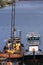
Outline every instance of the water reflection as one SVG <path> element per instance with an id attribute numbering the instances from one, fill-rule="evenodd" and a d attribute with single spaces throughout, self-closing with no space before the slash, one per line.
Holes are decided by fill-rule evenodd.
<path id="1" fill-rule="evenodd" d="M 43 65 L 43 63 L 41 62 L 32 62 L 34 63 L 30 62 L 26 63 L 22 62 L 24 63 L 20 62 L 15 62 L 17 63 L 13 63 L 13 65 Z"/>
<path id="2" fill-rule="evenodd" d="M 17 62 L 12 62 L 12 65 L 26 65 L 21 61 L 15 61 Z"/>
<path id="3" fill-rule="evenodd" d="M 20 60 L 19 61 L 7 62 L 3 61 L 5 62 L 0 62 L 0 65 L 43 65 L 43 62 L 24 62 Z"/>
<path id="4" fill-rule="evenodd" d="M 43 62 L 25 62 L 25 65 L 43 65 Z"/>
<path id="5" fill-rule="evenodd" d="M 6 61 L 2 62 L 4 61 L 0 62 L 0 65 L 24 65 L 24 64 L 20 62 L 22 61 L 16 61 L 18 62 L 14 61 L 16 62 L 4 62 Z"/>
<path id="6" fill-rule="evenodd" d="M 16 61 L 15 63 L 14 61 L 12 65 L 43 65 L 43 62 L 39 61 L 41 62 L 26 62 L 20 61 Z"/>

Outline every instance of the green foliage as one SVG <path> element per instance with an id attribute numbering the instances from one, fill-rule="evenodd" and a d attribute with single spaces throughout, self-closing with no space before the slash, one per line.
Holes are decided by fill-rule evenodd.
<path id="1" fill-rule="evenodd" d="M 0 0 L 0 6 L 3 7 L 6 5 L 9 5 L 15 2 L 15 0 L 7 1 L 8 0 L 3 1 L 5 0 Z"/>
<path id="2" fill-rule="evenodd" d="M 1 3 L 3 0 L 0 0 Z"/>
<path id="3" fill-rule="evenodd" d="M 0 0 L 0 6 L 3 7 L 6 5 L 6 2 L 2 0 Z"/>
<path id="4" fill-rule="evenodd" d="M 0 0 L 0 6 L 3 7 L 3 0 Z"/>

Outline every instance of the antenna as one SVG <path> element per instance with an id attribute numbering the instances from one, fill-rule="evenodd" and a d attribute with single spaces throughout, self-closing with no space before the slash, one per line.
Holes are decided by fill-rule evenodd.
<path id="1" fill-rule="evenodd" d="M 20 41 L 21 41 L 21 31 L 19 31 L 19 35 Z M 21 42 L 20 42 L 20 43 L 21 43 Z"/>

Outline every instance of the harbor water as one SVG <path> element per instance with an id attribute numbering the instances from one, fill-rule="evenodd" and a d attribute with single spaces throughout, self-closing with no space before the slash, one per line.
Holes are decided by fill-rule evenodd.
<path id="1" fill-rule="evenodd" d="M 26 63 L 28 62 L 25 63 L 21 61 L 16 61 L 12 62 L 0 62 L 0 65 L 43 65 L 43 62 L 30 62 Z"/>
<path id="2" fill-rule="evenodd" d="M 26 39 L 26 34 L 32 32 L 40 33 L 41 37 L 41 43 L 40 47 L 42 51 L 43 49 L 43 1 L 30 1 L 26 2 L 17 2 L 16 5 L 15 10 L 16 8 L 15 17 L 16 27 L 18 31 L 21 30 L 22 32 L 22 40 L 23 44 L 27 47 L 24 48 L 27 48 L 28 47 Z M 4 49 L 3 48 L 6 43 L 5 44 L 6 39 L 10 37 L 11 28 L 10 30 L 11 26 L 10 27 L 11 22 L 11 6 L 7 6 L 9 7 L 1 8 L 0 11 L 0 51 Z"/>
<path id="3" fill-rule="evenodd" d="M 28 47 L 28 45 L 26 39 L 26 34 L 32 32 L 36 32 L 40 34 L 41 36 L 41 43 L 40 41 L 41 45 L 39 47 L 43 52 L 43 1 L 24 1 L 26 2 L 22 1 L 24 2 L 20 1 L 22 2 L 16 2 L 15 11 L 15 17 L 16 27 L 18 31 L 21 30 L 22 32 L 22 41 L 25 47 L 26 50 Z M 0 10 L 0 51 L 2 51 L 4 46 L 5 46 L 6 42 L 6 39 L 10 37 L 11 31 L 11 8 L 12 10 L 11 6 L 6 7 L 2 8 Z M 21 61 L 17 62 L 19 61 L 15 61 L 14 63 L 13 61 L 13 65 L 43 65 L 43 62 L 38 62 L 32 63 L 30 62 L 25 64 L 24 60 L 23 62 Z M 18 34 L 17 32 L 16 34 Z M 1 64 L 0 63 L 0 65 L 1 65 Z"/>

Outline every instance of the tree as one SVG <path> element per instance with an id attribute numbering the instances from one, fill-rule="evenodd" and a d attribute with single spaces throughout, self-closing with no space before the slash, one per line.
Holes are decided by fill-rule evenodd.
<path id="1" fill-rule="evenodd" d="M 3 0 L 0 0 L 0 2 L 1 4 Z"/>
<path id="2" fill-rule="evenodd" d="M 5 6 L 5 1 L 4 0 L 0 0 L 0 6 L 3 7 Z"/>
<path id="3" fill-rule="evenodd" d="M 0 0 L 0 6 L 3 7 L 3 0 Z"/>

